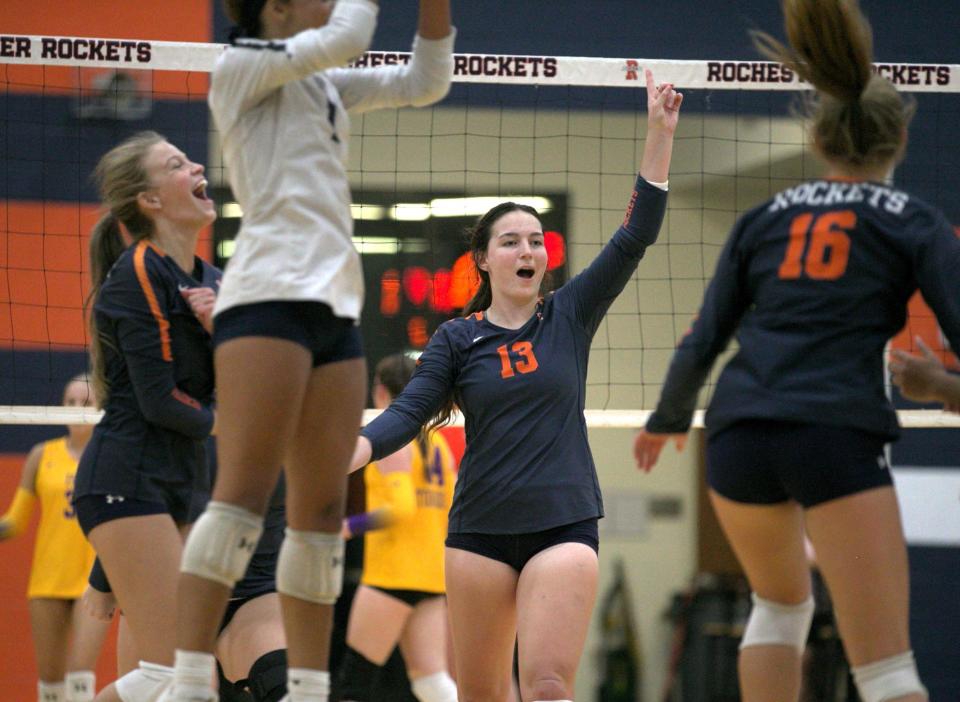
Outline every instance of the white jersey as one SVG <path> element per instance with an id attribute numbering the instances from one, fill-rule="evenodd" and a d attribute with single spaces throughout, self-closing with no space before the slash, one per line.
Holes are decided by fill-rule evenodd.
<path id="1" fill-rule="evenodd" d="M 450 87 L 454 31 L 445 39 L 430 41 L 416 37 L 410 64 L 369 68 L 339 68 L 366 49 L 374 30 L 377 6 L 367 0 L 338 0 L 328 24 L 282 41 L 240 39 L 220 57 L 210 79 L 209 104 L 222 140 L 223 158 L 234 194 L 244 213 L 234 253 L 226 268 L 216 305 L 216 314 L 233 306 L 275 300 L 311 300 L 328 304 L 336 316 L 358 320 L 363 306 L 363 280 L 359 257 L 352 242 L 351 198 L 346 170 L 350 126 L 346 111 L 361 112 L 379 108 L 427 105 L 442 99 Z"/>

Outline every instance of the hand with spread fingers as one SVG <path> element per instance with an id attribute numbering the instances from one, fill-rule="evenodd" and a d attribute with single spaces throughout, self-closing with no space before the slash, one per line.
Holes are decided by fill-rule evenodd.
<path id="1" fill-rule="evenodd" d="M 960 408 L 960 377 L 950 373 L 944 366 L 936 353 L 929 348 L 919 336 L 915 340 L 921 353 L 916 355 L 900 350 L 893 350 L 889 365 L 892 375 L 892 380 L 904 397 L 917 402 L 942 402 L 946 411 L 957 412 Z"/>
<path id="2" fill-rule="evenodd" d="M 672 438 L 678 451 L 682 451 L 685 446 L 687 434 L 670 434 L 652 433 L 643 428 L 635 439 L 634 448 L 634 456 L 636 460 L 638 469 L 648 473 L 655 465 L 666 442 Z"/>

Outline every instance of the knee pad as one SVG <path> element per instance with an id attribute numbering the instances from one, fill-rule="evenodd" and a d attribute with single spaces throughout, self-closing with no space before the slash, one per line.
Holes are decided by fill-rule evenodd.
<path id="1" fill-rule="evenodd" d="M 782 645 L 792 647 L 802 652 L 805 647 L 811 624 L 814 611 L 814 601 L 812 597 L 797 605 L 786 605 L 766 600 L 752 593 L 753 604 L 741 642 L 740 649 L 751 646 L 770 645 Z"/>
<path id="2" fill-rule="evenodd" d="M 174 668 L 143 661 L 139 661 L 139 667 L 129 672 L 117 680 L 115 684 L 115 690 L 123 702 L 156 702 L 165 691 L 173 682 Z"/>
<path id="3" fill-rule="evenodd" d="M 368 702 L 371 697 L 371 691 L 381 668 L 354 649 L 348 646 L 345 651 L 338 675 L 338 698 L 346 702 Z"/>
<path id="4" fill-rule="evenodd" d="M 38 681 L 37 686 L 37 696 L 38 702 L 65 702 L 65 685 L 63 682 L 49 683 L 51 682 Z"/>
<path id="5" fill-rule="evenodd" d="M 90 671 L 74 671 L 66 673 L 65 680 L 66 689 L 64 698 L 65 702 L 93 702 L 96 692 L 96 677 L 94 672 Z"/>
<path id="6" fill-rule="evenodd" d="M 262 531 L 263 518 L 242 508 L 222 502 L 210 502 L 202 515 L 193 526 L 184 548 L 180 571 L 219 583 L 232 589 L 236 582 L 242 578 L 255 550 Z"/>
<path id="7" fill-rule="evenodd" d="M 287 685 L 287 657 L 286 650 L 280 649 L 265 654 L 257 659 L 253 664 L 250 669 L 246 684 L 255 702 L 279 702 L 286 693 Z"/>
<path id="8" fill-rule="evenodd" d="M 287 527 L 279 555 L 276 573 L 277 591 L 281 594 L 317 604 L 333 605 L 341 593 L 345 543 L 339 534 L 295 530 Z"/>
<path id="9" fill-rule="evenodd" d="M 447 672 L 442 671 L 437 673 L 421 677 L 411 681 L 412 692 L 419 702 L 457 702 L 457 686 Z"/>
<path id="10" fill-rule="evenodd" d="M 860 696 L 864 702 L 883 702 L 910 694 L 920 693 L 926 698 L 927 690 L 920 682 L 912 650 L 901 654 L 852 668 L 852 672 Z"/>

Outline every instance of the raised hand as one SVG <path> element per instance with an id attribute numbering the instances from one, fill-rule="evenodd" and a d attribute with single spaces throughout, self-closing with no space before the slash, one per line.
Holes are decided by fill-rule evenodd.
<path id="1" fill-rule="evenodd" d="M 683 99 L 683 94 L 676 91 L 671 83 L 655 84 L 652 72 L 648 69 L 644 69 L 647 93 L 648 123 L 648 129 L 659 129 L 673 133 L 676 129 L 679 118 L 679 112 Z"/>
<path id="2" fill-rule="evenodd" d="M 916 341 L 921 354 L 916 355 L 900 350 L 894 350 L 891 355 L 889 366 L 894 384 L 898 386 L 902 395 L 907 398 L 919 402 L 945 401 L 941 387 L 948 377 L 947 372 L 937 355 L 917 336 Z"/>

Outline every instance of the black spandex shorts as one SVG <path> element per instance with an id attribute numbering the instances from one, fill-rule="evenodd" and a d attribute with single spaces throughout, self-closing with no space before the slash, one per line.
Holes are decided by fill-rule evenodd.
<path id="1" fill-rule="evenodd" d="M 401 601 L 413 608 L 421 602 L 431 599 L 444 597 L 443 593 L 428 592 L 415 590 L 395 589 L 379 587 L 377 586 L 365 585 L 365 587 L 369 587 Z"/>
<path id="2" fill-rule="evenodd" d="M 505 563 L 518 572 L 522 571 L 527 562 L 539 553 L 555 545 L 566 543 L 583 543 L 599 553 L 598 519 L 593 518 L 537 532 L 524 534 L 501 534 L 455 533 L 448 534 L 445 546 L 470 552 Z"/>
<path id="3" fill-rule="evenodd" d="M 853 428 L 771 420 L 744 420 L 724 429 L 707 439 L 707 481 L 711 488 L 724 497 L 737 502 L 755 504 L 774 504 L 793 499 L 807 508 L 838 498 L 893 483 L 884 453 L 885 437 Z"/>
<path id="4" fill-rule="evenodd" d="M 88 535 L 98 525 L 120 518 L 171 513 L 170 507 L 162 503 L 142 500 L 119 495 L 111 495 L 86 495 L 75 499 L 74 507 L 78 522 L 84 534 Z"/>
<path id="5" fill-rule="evenodd" d="M 243 337 L 263 337 L 280 338 L 295 342 L 310 351 L 313 357 L 313 367 L 356 358 L 360 358 L 364 355 L 360 330 L 353 320 L 336 317 L 330 307 L 324 303 L 308 301 L 272 301 L 238 306 L 229 308 L 215 317 L 213 340 L 214 348 L 227 341 Z"/>

